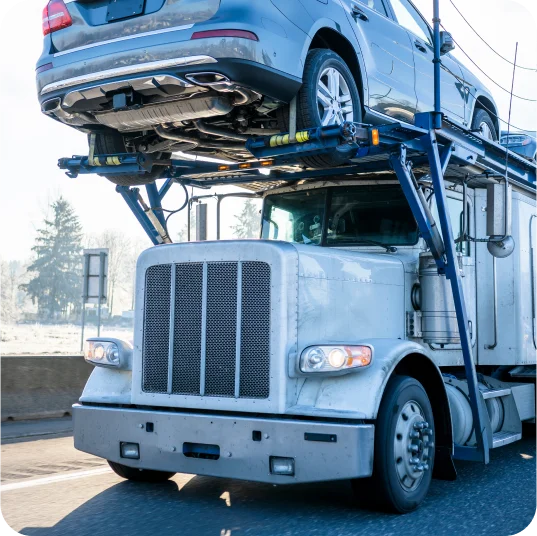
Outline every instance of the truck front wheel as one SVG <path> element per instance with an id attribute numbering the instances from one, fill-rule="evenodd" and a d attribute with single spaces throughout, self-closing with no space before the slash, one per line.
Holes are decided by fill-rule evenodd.
<path id="1" fill-rule="evenodd" d="M 109 460 L 108 463 L 114 472 L 121 477 L 129 480 L 145 482 L 162 482 L 167 480 L 174 476 L 175 472 L 167 472 L 134 468 L 123 465 Z"/>
<path id="2" fill-rule="evenodd" d="M 432 408 L 425 389 L 416 379 L 406 376 L 394 376 L 388 383 L 380 406 L 376 424 L 373 474 L 370 479 L 358 479 L 353 482 L 353 486 L 359 497 L 364 498 L 382 508 L 399 513 L 405 513 L 415 510 L 424 500 L 430 486 L 434 461 L 434 422 Z"/>

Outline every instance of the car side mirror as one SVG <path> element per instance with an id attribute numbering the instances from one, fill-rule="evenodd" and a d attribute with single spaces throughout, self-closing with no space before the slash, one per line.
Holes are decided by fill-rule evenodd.
<path id="1" fill-rule="evenodd" d="M 455 49 L 455 43 L 453 38 L 450 33 L 445 31 L 440 31 L 440 55 L 444 55 Z"/>

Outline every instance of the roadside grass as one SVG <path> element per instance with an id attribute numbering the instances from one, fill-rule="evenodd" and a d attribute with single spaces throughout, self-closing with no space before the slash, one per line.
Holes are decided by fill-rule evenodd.
<path id="1" fill-rule="evenodd" d="M 37 324 L 5 324 L 0 327 L 0 354 L 5 355 L 37 355 L 41 354 L 54 355 L 76 354 L 80 353 L 81 333 L 81 326 L 72 324 L 60 325 Z M 125 340 L 131 340 L 133 331 L 131 328 L 111 327 L 102 326 L 101 331 L 101 336 L 108 336 Z M 84 339 L 97 336 L 97 328 L 93 325 L 88 325 L 85 330 Z"/>

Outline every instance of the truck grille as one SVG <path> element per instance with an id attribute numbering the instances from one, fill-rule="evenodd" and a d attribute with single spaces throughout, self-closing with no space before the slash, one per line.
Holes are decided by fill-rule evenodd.
<path id="1" fill-rule="evenodd" d="M 142 366 L 142 390 L 147 393 L 159 393 L 183 395 L 264 399 L 268 398 L 270 381 L 270 304 L 271 273 L 270 266 L 263 262 L 207 262 L 158 265 L 148 268 L 146 272 Z"/>

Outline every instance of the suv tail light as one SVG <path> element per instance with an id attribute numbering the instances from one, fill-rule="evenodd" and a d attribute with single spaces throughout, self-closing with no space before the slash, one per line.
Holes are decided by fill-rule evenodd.
<path id="1" fill-rule="evenodd" d="M 72 19 L 66 6 L 63 0 L 50 0 L 49 2 L 43 11 L 43 34 L 47 35 L 72 25 Z"/>

